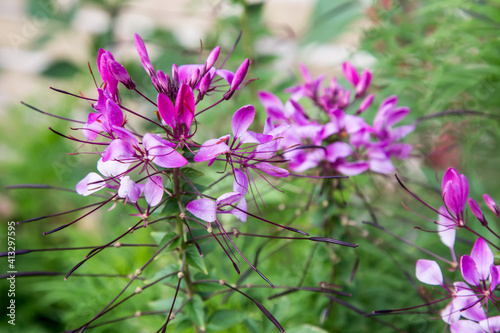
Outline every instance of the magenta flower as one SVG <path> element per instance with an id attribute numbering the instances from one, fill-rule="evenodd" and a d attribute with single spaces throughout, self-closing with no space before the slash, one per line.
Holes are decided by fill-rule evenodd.
<path id="1" fill-rule="evenodd" d="M 75 189 L 78 194 L 85 196 L 87 196 L 105 187 L 114 189 L 118 189 L 120 182 L 119 180 L 125 175 L 131 163 L 126 163 L 115 161 L 103 161 L 103 159 L 99 159 L 97 163 L 97 168 L 101 175 L 94 172 L 91 172 L 76 185 Z M 101 177 L 102 174 L 106 178 Z"/>
<path id="2" fill-rule="evenodd" d="M 496 203 L 488 194 L 484 194 L 483 197 L 486 204 L 491 211 L 498 217 L 500 217 L 500 210 Z"/>
<path id="3" fill-rule="evenodd" d="M 93 108 L 99 113 L 90 113 L 87 121 L 83 128 L 83 133 L 86 138 L 91 141 L 95 140 L 99 134 L 103 132 L 107 133 L 110 138 L 114 137 L 113 130 L 114 127 L 122 127 L 125 121 L 122 110 L 120 108 L 109 95 L 109 93 L 99 88 L 98 89 L 98 98 L 97 102 L 93 104 Z"/>
<path id="4" fill-rule="evenodd" d="M 458 171 L 453 168 L 449 168 L 443 176 L 442 180 L 443 200 L 453 220 L 455 220 L 457 227 L 463 227 L 465 224 L 465 220 L 464 211 L 468 196 L 469 191 L 469 187 L 467 179 L 464 174 L 459 174 Z"/>
<path id="5" fill-rule="evenodd" d="M 190 202 L 186 207 L 187 210 L 200 219 L 208 223 L 214 222 L 217 218 L 217 214 L 231 214 L 241 221 L 246 223 L 247 214 L 245 213 L 247 210 L 247 204 L 244 197 L 248 190 L 248 181 L 246 176 L 243 172 L 236 168 L 235 167 L 234 172 L 235 179 L 233 185 L 233 192 L 224 193 L 215 200 L 204 198 L 198 199 Z M 228 207 L 235 206 L 236 208 L 225 210 L 225 208 Z"/>
<path id="6" fill-rule="evenodd" d="M 162 138 L 157 135 L 149 133 L 145 134 L 142 141 L 143 148 L 141 148 L 137 139 L 132 133 L 125 129 L 121 129 L 117 132 L 115 128 L 118 138 L 112 141 L 103 153 L 103 161 L 107 161 L 112 160 L 126 163 L 141 162 L 149 163 L 150 161 L 161 167 L 168 168 L 177 168 L 185 165 L 189 162 L 183 156 L 174 149 L 175 145 L 167 140 Z"/>
<path id="7" fill-rule="evenodd" d="M 493 253 L 483 238 L 478 238 L 471 252 L 471 255 L 464 255 L 461 259 L 461 271 L 465 281 L 474 287 L 471 288 L 479 295 L 489 298 L 492 296 L 492 293 L 500 282 L 500 272 L 494 264 L 494 257 Z M 488 278 L 489 280 L 489 287 L 486 287 Z"/>
<path id="8" fill-rule="evenodd" d="M 484 311 L 478 298 L 464 282 L 456 282 L 452 288 L 443 283 L 443 276 L 439 265 L 434 260 L 419 259 L 416 264 L 416 276 L 418 280 L 426 284 L 433 285 L 440 285 L 449 293 L 452 300 L 441 312 L 441 316 L 444 321 L 449 324 L 456 322 L 462 316 L 468 319 L 478 321 L 486 318 Z"/>

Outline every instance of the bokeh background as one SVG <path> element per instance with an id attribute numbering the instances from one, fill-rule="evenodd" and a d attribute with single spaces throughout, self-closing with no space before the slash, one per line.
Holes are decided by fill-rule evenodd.
<path id="1" fill-rule="evenodd" d="M 412 158 L 396 165 L 404 180 L 437 206 L 441 201 L 436 175 L 452 165 L 467 175 L 477 199 L 485 192 L 500 199 L 497 187 L 500 90 L 500 4 L 496 1 L 441 0 L 437 2 L 394 0 L 360 0 L 178 1 L 2 0 L 0 10 L 0 219 L 18 221 L 74 209 L 92 201 L 72 193 L 49 189 L 5 189 L 15 184 L 48 184 L 70 189 L 95 167 L 95 160 L 69 154 L 79 147 L 51 132 L 48 127 L 69 134 L 67 122 L 43 115 L 22 105 L 20 101 L 59 116 L 85 120 L 91 107 L 85 102 L 49 89 L 55 87 L 77 94 L 92 95 L 94 88 L 87 62 L 96 70 L 95 59 L 100 46 L 111 51 L 147 93 L 147 81 L 132 41 L 134 31 L 142 35 L 155 65 L 168 71 L 172 63 L 197 63 L 201 40 L 205 52 L 219 44 L 226 55 L 242 30 L 242 37 L 226 68 L 233 68 L 246 57 L 254 59 L 250 75 L 259 78 L 240 94 L 226 117 L 243 104 L 255 103 L 260 121 L 266 116 L 256 97 L 257 90 L 270 90 L 284 98 L 283 89 L 301 81 L 298 64 L 305 63 L 313 74 L 339 75 L 341 63 L 350 59 L 356 67 L 372 69 L 377 103 L 394 94 L 412 110 L 409 121 L 418 121 L 417 131 L 407 140 L 415 146 Z M 426 332 L 442 330 L 443 323 L 432 312 L 370 319 L 359 314 L 375 310 L 407 307 L 425 303 L 429 296 L 414 277 L 414 262 L 425 255 L 361 221 L 377 218 L 388 230 L 444 256 L 450 255 L 435 235 L 416 231 L 412 227 L 416 225 L 432 229 L 432 224 L 401 208 L 400 201 L 413 203 L 397 184 L 393 176 L 365 175 L 351 179 L 338 203 L 346 199 L 349 204 L 341 207 L 324 201 L 329 198 L 319 196 L 318 182 L 295 181 L 285 187 L 287 195 L 267 194 L 270 220 L 292 220 L 318 234 L 328 228 L 329 236 L 361 244 L 357 250 L 298 243 L 245 240 L 240 246 L 253 255 L 263 246 L 260 267 L 277 285 L 318 285 L 323 281 L 340 285 L 353 296 L 334 300 L 320 294 L 296 293 L 269 300 L 271 290 L 254 288 L 251 295 L 261 300 L 289 332 Z M 16 327 L 8 326 L 2 302 L 1 332 L 57 332 L 74 328 L 96 313 L 113 298 L 127 281 L 126 277 L 153 254 L 149 247 L 110 249 L 82 267 L 81 274 L 104 273 L 115 277 L 73 277 L 64 283 L 63 275 L 84 256 L 86 251 L 59 251 L 37 252 L 16 256 L 17 271 L 64 274 L 16 278 Z M 69 228 L 45 237 L 42 233 L 77 217 L 74 213 L 19 225 L 16 231 L 17 249 L 44 249 L 104 244 L 127 224 L 125 211 L 98 212 Z M 209 300 L 202 316 L 207 324 L 207 332 L 273 332 L 277 329 L 247 300 L 234 296 Z M 115 311 L 113 319 L 136 313 L 168 309 L 173 291 L 163 286 L 154 293 L 141 294 Z M 94 329 L 99 332 L 152 332 L 163 324 L 163 315 L 133 318 Z M 220 252 L 207 245 L 206 264 L 212 276 L 236 283 L 238 277 Z M 217 114 L 204 120 L 215 132 L 226 131 L 224 119 Z M 131 242 L 146 244 L 156 243 L 150 232 L 137 233 Z M 181 315 L 171 328 L 176 332 L 192 332 Z M 465 255 L 474 239 L 461 237 L 456 250 Z M 414 201 L 411 209 L 435 219 Z M 7 299 L 7 282 L 1 281 L 1 300 Z M 168 269 L 168 258 L 161 259 L 155 269 Z M 264 284 L 259 278 L 251 275 L 244 283 Z M 130 100 L 135 109 L 144 111 L 145 106 Z M 316 195 L 311 206 L 304 200 L 312 193 Z M 0 244 L 5 244 L 5 223 Z M 366 113 L 372 119 L 377 109 Z M 247 223 L 247 231 L 256 229 Z"/>

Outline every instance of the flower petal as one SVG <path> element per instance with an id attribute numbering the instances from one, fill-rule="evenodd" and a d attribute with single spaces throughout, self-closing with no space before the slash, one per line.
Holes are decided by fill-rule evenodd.
<path id="1" fill-rule="evenodd" d="M 484 281 L 488 279 L 490 272 L 490 267 L 494 262 L 494 256 L 492 251 L 489 247 L 486 242 L 483 238 L 478 238 L 472 249 L 471 254 L 472 259 L 473 259 L 477 266 L 477 269 L 479 273 L 479 278 Z"/>
<path id="2" fill-rule="evenodd" d="M 235 112 L 232 118 L 232 126 L 231 124 L 233 134 L 235 138 L 239 138 L 244 132 L 246 132 L 253 121 L 255 116 L 255 108 L 251 105 L 246 105 L 239 109 Z"/>
<path id="3" fill-rule="evenodd" d="M 143 136 L 143 145 L 147 152 L 147 157 L 157 165 L 161 167 L 168 168 L 176 168 L 181 167 L 187 164 L 188 162 L 182 155 L 171 147 L 174 144 L 154 134 L 148 133 Z"/>
<path id="4" fill-rule="evenodd" d="M 229 137 L 229 135 L 216 139 L 211 139 L 204 142 L 195 156 L 194 159 L 195 162 L 200 162 L 212 160 L 220 155 L 225 153 L 229 151 L 229 147 L 225 142 Z"/>
<path id="5" fill-rule="evenodd" d="M 162 181 L 161 176 L 150 176 L 145 185 L 144 192 L 145 198 L 148 204 L 148 205 L 152 207 L 157 205 L 161 200 L 162 199 L 164 190 Z"/>
<path id="6" fill-rule="evenodd" d="M 161 117 L 166 124 L 172 128 L 175 127 L 176 112 L 175 111 L 174 106 L 171 100 L 167 96 L 162 93 L 159 93 L 157 97 L 158 109 L 158 111 Z"/>
<path id="7" fill-rule="evenodd" d="M 485 330 L 487 332 L 499 332 L 500 330 L 500 316 L 494 316 L 496 317 L 491 317 L 487 319 L 480 321 L 479 324 L 483 330 Z"/>
<path id="8" fill-rule="evenodd" d="M 436 261 L 423 259 L 419 259 L 416 264 L 416 276 L 418 280 L 424 283 L 431 285 L 443 285 L 443 276 L 440 268 Z"/>
<path id="9" fill-rule="evenodd" d="M 484 333 L 483 329 L 482 328 L 478 323 L 468 320 L 460 320 L 450 325 L 450 332 L 453 333 Z"/>
<path id="10" fill-rule="evenodd" d="M 247 193 L 248 189 L 248 179 L 245 173 L 240 170 L 236 168 L 234 170 L 234 175 L 235 179 L 233 183 L 233 192 L 237 192 L 243 195 L 243 196 Z"/>
<path id="11" fill-rule="evenodd" d="M 106 183 L 102 177 L 98 174 L 94 172 L 91 172 L 75 186 L 75 189 L 78 194 L 85 196 L 87 196 L 105 187 Z"/>
<path id="12" fill-rule="evenodd" d="M 478 286 L 479 286 L 480 281 L 480 275 L 477 268 L 476 263 L 474 259 L 467 255 L 465 255 L 461 257 L 460 266 L 462 274 L 463 277 L 465 281 L 471 285 Z M 488 270 L 488 274 L 489 276 L 489 272 Z"/>
<path id="13" fill-rule="evenodd" d="M 214 200 L 203 198 L 192 201 L 187 204 L 186 209 L 195 216 L 207 222 L 214 222 L 216 219 L 216 212 L 217 206 Z"/>

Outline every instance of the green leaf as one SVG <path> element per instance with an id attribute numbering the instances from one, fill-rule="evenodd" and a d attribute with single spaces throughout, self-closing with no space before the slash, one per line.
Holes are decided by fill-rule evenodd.
<path id="1" fill-rule="evenodd" d="M 159 243 L 159 248 L 163 247 L 163 246 L 174 238 L 177 237 L 177 238 L 168 245 L 164 250 L 168 252 L 171 251 L 180 245 L 181 241 L 180 237 L 174 232 L 169 232 L 165 234 Z"/>
<path id="2" fill-rule="evenodd" d="M 177 202 L 177 198 L 171 197 L 165 203 L 160 215 L 163 216 L 178 215 L 179 213 L 179 207 Z"/>
<path id="3" fill-rule="evenodd" d="M 201 177 L 205 175 L 201 172 L 195 169 L 189 167 L 185 167 L 180 169 L 181 173 L 189 179 L 192 180 Z"/>
<path id="4" fill-rule="evenodd" d="M 183 309 L 183 313 L 189 317 L 196 325 L 204 330 L 205 328 L 205 321 L 204 308 L 203 301 L 200 296 L 195 294 L 191 300 L 191 301 L 186 304 Z"/>
<path id="5" fill-rule="evenodd" d="M 166 279 L 161 281 L 163 282 L 173 282 L 177 283 L 177 278 L 178 280 L 177 274 L 172 274 L 179 272 L 180 268 L 180 264 L 176 263 L 172 263 L 174 264 L 170 264 L 155 272 L 153 276 L 150 278 L 148 278 L 148 281 L 151 282 L 159 279 L 168 275 L 172 275 Z"/>
<path id="6" fill-rule="evenodd" d="M 163 239 L 167 233 L 168 232 L 158 232 L 154 231 L 150 233 L 154 241 L 158 244 L 160 244 L 160 243 Z"/>
<path id="7" fill-rule="evenodd" d="M 208 320 L 207 331 L 217 332 L 221 331 L 225 331 L 231 327 L 241 323 L 248 317 L 248 313 L 243 311 L 231 310 L 220 310 L 213 313 Z"/>
<path id="8" fill-rule="evenodd" d="M 206 275 L 208 275 L 208 271 L 205 264 L 203 257 L 201 257 L 195 245 L 191 244 L 186 247 L 186 262 L 190 265 L 200 270 Z"/>

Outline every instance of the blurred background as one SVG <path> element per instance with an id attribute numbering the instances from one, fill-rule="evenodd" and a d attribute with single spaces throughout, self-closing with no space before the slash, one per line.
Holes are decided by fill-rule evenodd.
<path id="1" fill-rule="evenodd" d="M 0 8 L 0 219 L 18 221 L 66 211 L 91 203 L 90 199 L 52 189 L 5 189 L 15 184 L 47 184 L 70 189 L 95 167 L 95 160 L 69 154 L 79 146 L 52 133 L 47 127 L 70 134 L 66 121 L 43 115 L 19 103 L 21 101 L 55 115 L 84 121 L 90 111 L 89 103 L 48 89 L 52 86 L 72 93 L 93 96 L 95 89 L 87 61 L 97 75 L 96 56 L 99 48 L 109 49 L 145 92 L 152 92 L 133 43 L 133 32 L 142 35 L 155 66 L 167 71 L 173 63 L 197 63 L 201 48 L 205 54 L 218 44 L 225 56 L 231 49 L 241 31 L 242 37 L 226 67 L 234 69 L 245 58 L 253 58 L 250 75 L 259 79 L 238 96 L 229 115 L 241 105 L 254 103 L 263 122 L 265 112 L 256 99 L 257 90 L 269 90 L 284 98 L 283 89 L 302 81 L 297 65 L 304 63 L 315 76 L 324 72 L 328 78 L 341 73 L 341 63 L 349 60 L 356 66 L 373 70 L 376 105 L 391 95 L 399 96 L 398 104 L 411 107 L 410 121 L 418 121 L 417 129 L 407 141 L 415 146 L 412 158 L 405 162 L 395 161 L 399 173 L 414 189 L 439 206 L 440 194 L 436 175 L 452 165 L 467 175 L 477 199 L 485 192 L 500 200 L 495 180 L 498 174 L 498 156 L 500 89 L 500 4 L 496 1 L 443 0 L 436 2 L 397 0 L 206 0 L 127 1 L 57 0 L 31 1 L 2 0 Z M 287 186 L 287 198 L 270 194 L 270 220 L 296 219 L 298 224 L 308 226 L 311 232 L 322 233 L 325 216 L 331 217 L 330 236 L 361 244 L 357 250 L 276 242 L 265 250 L 259 268 L 283 285 L 303 279 L 304 285 L 317 285 L 322 281 L 337 284 L 353 295 L 338 302 L 318 294 L 296 293 L 268 301 L 269 290 L 258 290 L 252 295 L 261 300 L 289 332 L 422 332 L 443 329 L 435 313 L 382 318 L 383 323 L 359 315 L 382 309 L 407 307 L 425 303 L 428 298 L 414 278 L 414 264 L 423 254 L 387 235 L 360 223 L 375 216 L 394 232 L 425 247 L 437 246 L 437 253 L 449 257 L 446 247 L 436 245 L 436 235 L 418 232 L 411 227 L 429 224 L 401 208 L 400 201 L 411 202 L 391 176 L 366 175 L 353 178 L 354 187 L 337 200 L 352 199 L 350 206 L 326 209 L 322 197 L 305 212 L 303 198 L 318 189 L 315 182 L 297 182 Z M 150 257 L 154 250 L 143 247 L 110 249 L 82 267 L 81 273 L 107 273 L 116 277 L 72 277 L 63 283 L 63 275 L 85 256 L 86 251 L 58 251 L 38 252 L 16 256 L 17 271 L 48 272 L 56 276 L 18 277 L 16 284 L 17 327 L 9 326 L 2 311 L 1 332 L 58 332 L 77 327 L 107 304 L 128 280 L 124 278 Z M 19 225 L 16 231 L 17 249 L 44 249 L 105 244 L 124 227 L 125 211 L 98 212 L 69 228 L 46 237 L 41 234 L 80 216 L 74 213 Z M 220 297 L 207 304 L 204 315 L 208 332 L 273 332 L 277 330 L 249 301 L 233 296 L 222 302 Z M 173 295 L 166 287 L 155 294 L 140 295 L 117 310 L 114 319 L 142 311 L 165 310 Z M 97 332 L 152 332 L 164 322 L 163 316 L 143 316 L 96 328 Z M 207 267 L 219 267 L 228 282 L 238 279 L 225 260 L 220 263 L 216 256 L 207 256 Z M 135 233 L 132 242 L 146 244 L 155 243 L 151 233 Z M 227 125 L 216 116 L 205 119 L 217 134 Z M 255 253 L 263 243 L 249 240 L 241 245 L 247 253 Z M 181 316 L 172 328 L 176 332 L 192 332 Z M 470 250 L 471 239 L 463 238 L 456 247 L 460 254 Z M 2 300 L 7 299 L 7 283 L 1 281 Z M 414 202 L 412 210 L 430 215 Z M 244 281 L 262 285 L 257 276 Z M 128 99 L 138 111 L 146 107 Z M 157 264 L 160 269 L 170 262 L 165 258 Z M 373 119 L 377 108 L 373 108 L 366 116 Z M 284 211 L 272 209 L 281 204 Z"/>

